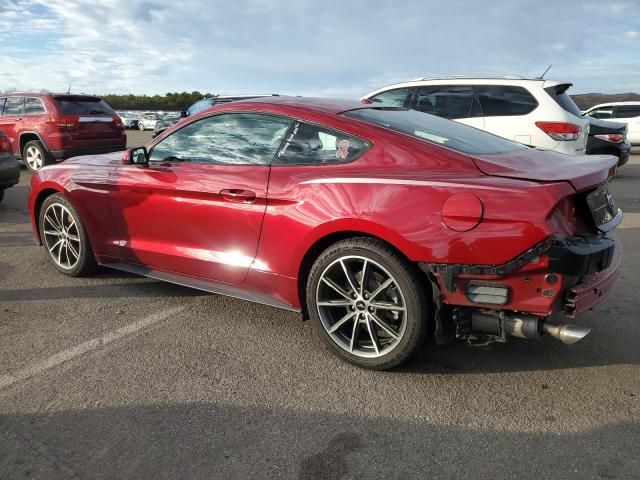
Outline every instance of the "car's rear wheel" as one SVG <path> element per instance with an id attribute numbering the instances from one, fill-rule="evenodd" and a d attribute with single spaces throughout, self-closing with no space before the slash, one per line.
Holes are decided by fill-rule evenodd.
<path id="1" fill-rule="evenodd" d="M 390 246 L 375 239 L 361 237 L 344 240 L 336 243 L 324 251 L 318 258 L 311 269 L 306 292 L 308 310 L 313 324 L 318 334 L 329 347 L 342 358 L 361 367 L 380 370 L 394 367 L 409 359 L 424 343 L 431 319 L 431 309 L 427 294 L 429 286 L 423 283 L 417 270 Z"/>
<path id="2" fill-rule="evenodd" d="M 145 129 L 144 124 L 141 122 L 138 123 L 138 128 L 140 131 L 144 131 Z"/>
<path id="3" fill-rule="evenodd" d="M 32 140 L 26 144 L 23 150 L 23 156 L 24 162 L 29 170 L 33 172 L 40 170 L 44 166 L 50 164 L 50 156 L 40 141 Z"/>
<path id="4" fill-rule="evenodd" d="M 55 194 L 48 197 L 44 202 L 41 208 L 39 221 L 40 235 L 49 257 L 58 270 L 70 276 L 83 276 L 92 273 L 97 266 L 84 226 L 78 213 L 71 203 L 61 194 Z"/>

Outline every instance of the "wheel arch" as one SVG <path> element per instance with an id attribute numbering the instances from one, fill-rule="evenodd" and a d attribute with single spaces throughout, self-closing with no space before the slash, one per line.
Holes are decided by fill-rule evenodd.
<path id="1" fill-rule="evenodd" d="M 348 229 L 350 230 L 338 230 L 327 233 L 316 239 L 306 250 L 299 264 L 297 279 L 298 300 L 300 304 L 302 315 L 305 320 L 309 318 L 306 300 L 306 290 L 309 273 L 315 261 L 320 255 L 325 250 L 335 243 L 344 240 L 351 238 L 363 237 L 377 240 L 383 242 L 391 248 L 410 264 L 414 264 L 414 260 L 410 259 L 410 254 L 391 239 L 385 237 L 370 231 Z M 430 285 L 427 275 L 419 269 L 416 264 L 416 271 L 425 281 L 425 285 Z"/>
<path id="2" fill-rule="evenodd" d="M 20 133 L 19 140 L 19 153 L 22 157 L 24 148 L 29 141 L 37 140 L 41 142 L 45 150 L 49 151 L 47 144 L 43 141 L 39 133 L 34 131 L 25 131 Z"/>
<path id="3" fill-rule="evenodd" d="M 38 243 L 42 245 L 42 239 L 40 235 L 40 214 L 42 206 L 45 200 L 52 195 L 58 193 L 64 193 L 64 190 L 48 186 L 48 187 L 42 189 L 38 194 L 34 202 L 33 209 L 34 232 L 36 236 Z"/>

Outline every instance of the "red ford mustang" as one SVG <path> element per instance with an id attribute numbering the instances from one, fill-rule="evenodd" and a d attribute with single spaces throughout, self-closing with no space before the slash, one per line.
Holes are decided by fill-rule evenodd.
<path id="1" fill-rule="evenodd" d="M 311 319 L 320 337 L 340 356 L 362 367 L 388 369 L 408 359 L 431 335 L 439 344 L 457 340 L 505 340 L 507 336 L 537 338 L 545 333 L 571 344 L 586 335 L 589 329 L 549 321 L 555 312 L 571 318 L 600 302 L 613 285 L 620 262 L 618 242 L 607 234 L 623 217 L 605 186 L 615 173 L 614 157 L 572 157 L 532 149 L 457 123 L 415 111 L 341 101 L 281 97 L 238 102 L 206 110 L 177 124 L 145 147 L 118 154 L 78 157 L 40 171 L 33 176 L 29 201 L 34 232 L 58 270 L 71 276 L 90 274 L 98 264 L 214 292 L 303 312 Z"/>

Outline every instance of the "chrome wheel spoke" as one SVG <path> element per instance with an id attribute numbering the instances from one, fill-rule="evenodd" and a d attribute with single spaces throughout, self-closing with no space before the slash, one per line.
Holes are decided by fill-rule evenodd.
<path id="1" fill-rule="evenodd" d="M 356 317 L 356 319 L 353 326 L 351 336 L 349 347 L 350 352 L 353 352 L 355 347 L 357 343 L 357 338 L 359 323 L 358 319 Z"/>
<path id="2" fill-rule="evenodd" d="M 324 301 L 318 302 L 318 306 L 327 307 L 342 307 L 342 308 L 351 306 L 352 302 L 351 301 L 341 300 L 327 300 L 329 301 Z"/>
<path id="3" fill-rule="evenodd" d="M 346 292 L 332 280 L 327 278 L 323 276 L 321 280 L 325 283 L 342 296 L 347 299 L 351 300 L 351 298 L 348 293 L 349 292 Z"/>
<path id="4" fill-rule="evenodd" d="M 352 275 L 347 268 L 343 260 L 340 260 L 340 264 L 349 284 L 350 287 L 354 293 L 358 292 L 360 290 L 356 287 L 356 283 L 355 280 Z"/>
<path id="5" fill-rule="evenodd" d="M 371 293 L 370 299 L 373 303 L 373 299 L 377 297 L 380 293 L 386 289 L 392 284 L 394 283 L 393 278 L 389 277 L 386 281 L 381 284 L 373 293 Z"/>
<path id="6" fill-rule="evenodd" d="M 376 309 L 381 310 L 396 311 L 400 311 L 405 312 L 406 308 L 400 305 L 397 305 L 390 302 L 371 302 L 370 305 Z"/>
<path id="7" fill-rule="evenodd" d="M 366 277 L 368 261 L 366 258 L 363 263 L 363 266 L 361 276 L 361 280 L 359 292 L 362 297 L 365 293 Z"/>
<path id="8" fill-rule="evenodd" d="M 399 337 L 398 333 L 394 331 L 392 327 L 385 321 L 378 317 L 375 313 L 371 313 L 371 319 L 390 336 L 397 340 Z"/>
<path id="9" fill-rule="evenodd" d="M 378 340 L 377 336 L 373 327 L 372 328 L 370 317 L 367 317 L 366 322 L 367 330 L 371 339 L 372 343 L 372 344 L 377 355 L 379 355 L 380 351 Z"/>
<path id="10" fill-rule="evenodd" d="M 355 315 L 356 315 L 356 312 L 349 312 L 337 322 L 333 325 L 329 331 L 329 333 L 333 333 L 339 329 Z M 355 321 L 357 322 L 357 318 Z"/>
<path id="11" fill-rule="evenodd" d="M 49 230 L 44 230 L 44 234 L 47 235 L 49 235 L 60 236 L 61 234 L 62 233 L 56 230 L 53 231 Z"/>
<path id="12" fill-rule="evenodd" d="M 71 251 L 71 252 L 75 258 L 74 263 L 78 258 L 79 257 L 79 253 L 72 244 L 71 242 L 67 242 L 67 246 L 69 251 Z"/>

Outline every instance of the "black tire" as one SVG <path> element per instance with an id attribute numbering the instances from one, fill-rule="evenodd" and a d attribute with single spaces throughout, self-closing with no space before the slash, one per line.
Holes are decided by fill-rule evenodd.
<path id="1" fill-rule="evenodd" d="M 45 166 L 53 163 L 53 160 L 50 154 L 39 140 L 33 140 L 26 143 L 22 151 L 22 156 L 23 162 L 30 171 L 34 172 Z M 39 168 L 32 164 L 27 160 L 28 153 L 32 149 L 36 149 L 42 160 L 42 164 Z"/>
<path id="2" fill-rule="evenodd" d="M 4 189 L 0 189 L 0 203 L 3 200 L 4 196 Z"/>
<path id="3" fill-rule="evenodd" d="M 310 271 L 306 289 L 306 302 L 311 321 L 317 333 L 327 346 L 341 358 L 353 364 L 367 369 L 382 370 L 393 368 L 410 359 L 423 346 L 433 320 L 433 312 L 430 296 L 430 286 L 421 276 L 418 269 L 387 244 L 376 239 L 360 237 L 339 241 L 329 247 L 317 258 Z M 391 350 L 385 352 L 382 348 L 378 351 L 379 341 L 375 351 L 379 356 L 368 358 L 352 353 L 339 344 L 329 332 L 326 326 L 326 312 L 324 325 L 317 299 L 320 291 L 318 286 L 323 276 L 338 264 L 342 258 L 346 262 L 367 260 L 371 270 L 381 266 L 392 278 L 404 302 L 404 330 L 399 329 L 398 338 L 394 340 L 396 345 L 387 347 Z M 355 319 L 343 324 L 347 330 L 353 329 L 357 346 L 362 322 L 369 328 L 369 320 L 359 322 Z M 367 318 L 367 310 L 357 313 L 362 306 L 351 305 L 350 307 L 330 307 L 346 309 L 338 312 L 337 318 L 344 313 L 347 317 L 350 309 L 356 311 L 356 317 Z M 375 337 L 379 340 L 379 333 L 363 330 L 368 334 L 372 345 L 376 342 Z M 362 285 L 362 273 L 359 280 L 353 277 L 357 287 L 363 292 L 369 291 Z M 373 296 L 369 299 L 373 303 Z"/>
<path id="4" fill-rule="evenodd" d="M 97 268 L 97 264 L 83 223 L 78 213 L 71 203 L 61 193 L 56 193 L 46 198 L 41 207 L 39 217 L 39 228 L 40 236 L 49 258 L 57 269 L 61 272 L 72 277 L 87 276 L 94 272 Z M 51 206 L 63 206 L 71 216 L 77 228 L 73 232 L 79 239 L 79 247 L 78 251 L 77 262 L 67 268 L 60 266 L 49 247 L 55 242 L 55 236 L 45 234 L 45 225 L 49 225 L 48 221 L 45 222 L 45 216 Z"/>

